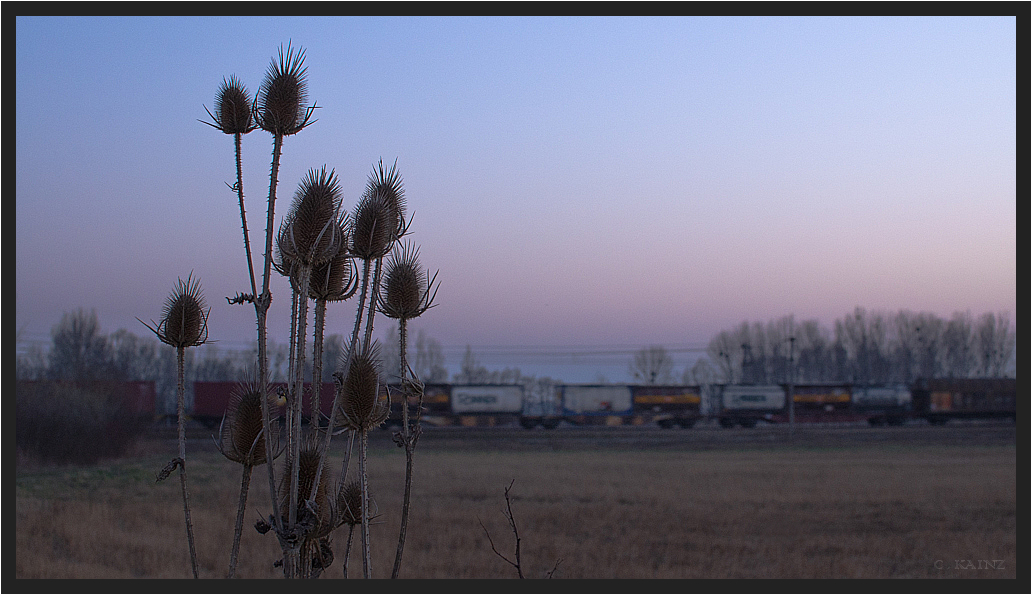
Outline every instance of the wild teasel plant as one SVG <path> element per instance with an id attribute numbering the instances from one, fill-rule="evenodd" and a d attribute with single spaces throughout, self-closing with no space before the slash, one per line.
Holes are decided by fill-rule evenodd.
<path id="1" fill-rule="evenodd" d="M 339 224 L 341 197 L 339 183 L 333 171 L 327 172 L 324 166 L 320 171 L 310 170 L 299 186 L 292 205 L 282 224 L 278 242 L 282 260 L 281 266 L 288 267 L 293 289 L 292 301 L 296 309 L 291 315 L 296 324 L 291 337 L 293 347 L 289 378 L 291 387 L 288 391 L 288 447 L 291 459 L 297 460 L 301 443 L 301 405 L 303 397 L 304 364 L 306 348 L 309 288 L 313 267 L 323 264 L 338 254 L 343 240 Z M 296 468 L 293 468 L 290 483 L 290 513 L 285 519 L 287 533 L 293 533 L 298 519 L 294 513 L 299 497 L 304 498 L 307 491 L 300 486 Z"/>
<path id="2" fill-rule="evenodd" d="M 314 578 L 332 562 L 332 551 L 327 552 L 328 542 L 326 538 L 335 527 L 334 509 L 332 505 L 328 477 L 317 473 L 321 458 L 321 443 L 311 434 L 302 439 L 296 456 L 286 458 L 278 495 L 280 523 L 285 523 L 291 533 L 288 539 L 299 557 L 299 564 L 296 569 L 298 578 Z M 312 492 L 315 496 L 307 501 L 299 501 L 296 496 L 299 489 L 306 493 Z"/>
<path id="3" fill-rule="evenodd" d="M 309 290 L 309 298 L 316 302 L 314 322 L 313 353 L 313 390 L 310 422 L 313 428 L 319 428 L 322 381 L 322 361 L 326 308 L 328 303 L 347 300 L 354 295 L 358 286 L 346 240 L 340 243 L 337 255 L 313 269 Z M 341 237 L 346 238 L 346 216 L 339 224 Z"/>
<path id="4" fill-rule="evenodd" d="M 198 578 L 195 541 L 189 503 L 189 494 L 186 470 L 184 361 L 186 348 L 200 345 L 208 341 L 207 321 L 210 310 L 206 305 L 198 280 L 194 280 L 191 273 L 185 282 L 180 278 L 165 304 L 160 322 L 152 326 L 142 322 L 163 342 L 175 348 L 177 353 L 177 402 L 178 424 L 178 457 L 172 461 L 159 473 L 158 480 L 164 480 L 178 465 L 180 472 L 180 476 L 192 571 L 194 578 Z"/>
<path id="5" fill-rule="evenodd" d="M 385 421 L 390 412 L 390 396 L 381 395 L 378 348 L 371 338 L 375 314 L 381 312 L 409 319 L 431 306 L 433 281 L 419 271 L 417 283 L 427 283 L 419 306 L 398 308 L 393 290 L 380 290 L 382 261 L 408 231 L 411 220 L 405 218 L 405 195 L 396 161 L 388 170 L 379 160 L 354 211 L 342 209 L 339 184 L 332 170 L 310 170 L 300 184 L 293 203 L 278 229 L 274 230 L 276 197 L 283 141 L 313 123 L 314 103 L 309 105 L 304 50 L 285 45 L 269 67 L 253 101 L 236 77 L 224 78 L 206 124 L 235 137 L 238 182 L 231 187 L 238 195 L 251 288 L 249 293 L 239 293 L 227 302 L 254 304 L 258 329 L 257 380 L 231 405 L 219 434 L 220 452 L 245 467 L 229 574 L 233 575 L 250 470 L 281 448 L 287 454 L 281 469 L 267 465 L 272 514 L 255 525 L 261 534 L 274 529 L 283 555 L 281 562 L 286 578 L 317 577 L 331 564 L 330 531 L 344 525 L 361 526 L 364 576 L 370 577 L 369 523 L 371 519 L 367 464 L 368 432 Z M 334 375 L 334 402 L 325 428 L 321 427 L 319 389 L 312 391 L 311 429 L 303 436 L 300 416 L 305 365 L 309 300 L 316 302 L 313 340 L 313 384 L 321 389 L 322 341 L 327 304 L 354 296 L 361 291 L 350 341 Z M 273 152 L 269 178 L 264 264 L 260 288 L 252 259 L 245 212 L 240 158 L 241 136 L 259 128 L 273 135 Z M 267 344 L 268 314 L 271 302 L 270 274 L 273 267 L 289 279 L 292 291 L 290 356 L 287 388 L 279 394 L 288 404 L 286 439 L 279 441 L 279 429 L 273 424 L 268 383 L 269 362 Z M 324 471 L 332 435 L 349 434 L 335 497 L 325 497 L 328 476 Z M 359 479 L 346 482 L 355 437 L 359 438 Z M 400 374 L 407 391 L 422 393 L 419 382 L 405 373 L 406 363 Z M 339 496 L 342 491 L 354 494 L 342 510 Z M 192 530 L 187 506 L 188 526 L 193 554 Z M 362 259 L 361 271 L 352 261 Z"/>
<path id="6" fill-rule="evenodd" d="M 395 436 L 396 443 L 406 449 L 406 472 L 400 534 L 391 578 L 398 578 L 406 537 L 411 498 L 414 450 L 420 433 L 419 413 L 422 409 L 423 387 L 413 375 L 408 374 L 410 369 L 406 361 L 407 345 L 407 321 L 416 318 L 432 307 L 437 290 L 434 286 L 436 272 L 432 278 L 421 266 L 418 257 L 418 248 L 407 242 L 400 246 L 396 246 L 387 263 L 384 290 L 379 297 L 378 309 L 386 316 L 397 319 L 399 323 L 399 365 L 398 376 L 401 389 L 402 417 L 402 431 Z M 410 424 L 409 415 L 410 395 L 413 391 L 417 399 L 417 416 L 415 425 Z"/>
<path id="7" fill-rule="evenodd" d="M 390 402 L 386 395 L 380 393 L 379 346 L 375 343 L 363 343 L 358 349 L 351 345 L 347 351 L 350 355 L 343 363 L 344 373 L 335 373 L 336 393 L 333 417 L 337 424 L 358 435 L 359 443 L 359 479 L 361 487 L 361 535 L 364 577 L 369 579 L 371 572 L 371 558 L 369 536 L 369 498 L 367 465 L 368 431 L 386 422 L 390 409 Z"/>
<path id="8" fill-rule="evenodd" d="M 253 467 L 270 462 L 266 449 L 261 399 L 269 393 L 268 387 L 262 387 L 260 379 L 255 376 L 249 380 L 238 385 L 231 395 L 227 410 L 220 425 L 217 449 L 228 459 L 243 465 L 243 471 L 228 577 L 234 578 L 237 564 L 239 548 L 250 478 Z M 272 433 L 275 438 L 274 449 L 279 437 L 278 424 L 273 424 Z M 278 452 L 273 451 L 273 457 L 278 456 Z"/>
<path id="9" fill-rule="evenodd" d="M 348 532 L 343 563 L 343 569 L 344 579 L 348 574 L 348 564 L 355 526 L 360 525 L 362 516 L 361 511 L 362 494 L 361 489 L 361 482 L 356 480 L 345 482 L 343 473 L 336 489 L 335 519 L 337 527 L 348 525 Z"/>

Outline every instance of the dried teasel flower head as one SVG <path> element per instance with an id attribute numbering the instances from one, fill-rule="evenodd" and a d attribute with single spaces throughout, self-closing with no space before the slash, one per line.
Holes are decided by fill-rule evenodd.
<path id="1" fill-rule="evenodd" d="M 379 345 L 375 341 L 371 343 L 363 343 L 360 348 L 346 350 L 345 353 L 353 351 L 350 360 L 346 359 L 342 362 L 342 371 L 334 374 L 336 389 L 339 393 L 338 406 L 334 413 L 334 425 L 357 431 L 373 429 L 385 422 L 390 411 L 389 397 L 380 393 L 380 366 Z"/>
<path id="2" fill-rule="evenodd" d="M 351 216 L 351 253 L 357 257 L 367 261 L 378 259 L 386 255 L 390 250 L 395 237 L 396 218 L 386 194 L 381 192 L 371 192 L 367 190 L 356 205 Z"/>
<path id="3" fill-rule="evenodd" d="M 300 184 L 291 207 L 283 221 L 277 240 L 278 247 L 284 260 L 291 260 L 306 266 L 316 266 L 337 255 L 344 240 L 339 223 L 342 192 L 334 171 L 327 172 L 324 166 L 320 171 L 310 170 Z"/>
<path id="4" fill-rule="evenodd" d="M 327 473 L 321 473 L 314 503 L 315 513 L 306 505 L 316 475 L 321 455 L 321 443 L 315 435 L 309 435 L 301 440 L 298 458 L 298 490 L 296 518 L 299 524 L 309 526 L 309 537 L 327 535 L 333 527 L 333 511 L 330 499 L 330 481 Z M 293 462 L 287 456 L 284 471 L 280 481 L 278 497 L 280 504 L 280 511 L 284 524 L 288 521 L 291 479 L 293 472 Z"/>
<path id="5" fill-rule="evenodd" d="M 433 300 L 436 295 L 436 289 L 432 287 L 436 275 L 428 280 L 428 274 L 420 266 L 418 258 L 418 248 L 407 242 L 400 246 L 395 246 L 387 262 L 384 286 L 378 299 L 380 311 L 388 317 L 408 320 L 419 316 L 433 305 Z"/>
<path id="6" fill-rule="evenodd" d="M 309 289 L 309 297 L 314 300 L 337 301 L 343 301 L 353 296 L 358 287 L 358 278 L 354 273 L 354 269 L 346 241 L 342 241 L 339 245 L 337 254 L 325 262 L 313 268 Z M 338 228 L 342 238 L 346 238 L 346 224 L 343 220 Z"/>
<path id="7" fill-rule="evenodd" d="M 347 525 L 354 526 L 361 523 L 361 484 L 359 480 L 355 480 L 346 483 L 342 482 L 338 486 L 335 505 L 335 526 Z"/>
<path id="8" fill-rule="evenodd" d="M 253 373 L 249 379 L 237 385 L 231 394 L 227 411 L 221 424 L 217 446 L 221 453 L 229 459 L 247 466 L 257 466 L 267 462 L 266 447 L 263 431 L 261 399 L 262 388 L 257 373 Z M 274 397 L 265 385 L 270 411 L 275 407 Z M 279 436 L 275 420 L 272 435 L 275 444 Z"/>
<path id="9" fill-rule="evenodd" d="M 403 185 L 400 174 L 397 170 L 397 162 L 385 173 L 382 158 L 378 163 L 375 170 L 370 174 L 364 194 L 371 195 L 375 194 L 382 195 L 387 203 L 393 222 L 390 226 L 395 239 L 404 235 L 407 230 L 407 224 L 405 218 L 405 209 L 406 203 Z"/>
<path id="10" fill-rule="evenodd" d="M 215 98 L 214 113 L 205 109 L 214 122 L 203 122 L 228 134 L 246 134 L 257 128 L 253 116 L 253 105 L 247 90 L 235 76 L 231 76 L 228 80 L 224 78 Z"/>
<path id="11" fill-rule="evenodd" d="M 259 127 L 277 136 L 293 135 L 312 123 L 311 115 L 316 106 L 306 106 L 307 94 L 306 68 L 304 64 L 305 50 L 296 51 L 288 44 L 285 54 L 283 47 L 280 47 L 278 64 L 275 60 L 269 67 L 258 93 L 255 109 L 255 119 Z"/>
<path id="12" fill-rule="evenodd" d="M 199 280 L 192 280 L 192 271 L 185 283 L 180 277 L 172 293 L 167 299 L 163 311 L 161 322 L 153 326 L 144 324 L 163 342 L 177 348 L 182 348 L 200 345 L 207 341 L 207 319 L 209 311 L 200 289 Z"/>

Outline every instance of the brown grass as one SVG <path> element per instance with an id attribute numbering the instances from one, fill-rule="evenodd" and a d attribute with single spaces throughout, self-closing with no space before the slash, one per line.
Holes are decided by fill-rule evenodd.
<path id="1" fill-rule="evenodd" d="M 514 479 L 512 508 L 522 537 L 522 570 L 530 578 L 543 577 L 557 565 L 555 578 L 1016 578 L 1016 448 L 1012 445 L 983 447 L 874 445 L 843 449 L 796 448 L 690 451 L 471 452 L 433 449 L 428 439 L 416 456 L 413 503 L 401 578 L 515 578 L 515 570 L 491 551 L 481 520 L 501 552 L 512 555 L 513 536 L 504 515 L 504 489 Z M 153 480 L 168 457 L 151 453 L 129 461 L 86 468 L 19 468 L 17 481 L 16 578 L 187 578 L 191 572 L 177 484 Z M 241 469 L 216 453 L 194 450 L 190 460 L 193 510 L 201 578 L 226 576 Z M 370 486 L 382 516 L 372 532 L 373 577 L 389 577 L 396 545 L 404 475 L 404 452 L 384 441 L 370 448 Z M 259 486 L 251 489 L 237 575 L 246 578 L 282 577 L 272 564 L 281 554 L 273 535 L 254 532 L 253 521 L 270 511 L 269 495 Z M 334 533 L 334 565 L 323 577 L 339 579 L 347 527 Z M 965 570 L 967 561 L 996 560 L 1001 569 Z M 352 552 L 350 575 L 362 566 L 356 551 Z"/>

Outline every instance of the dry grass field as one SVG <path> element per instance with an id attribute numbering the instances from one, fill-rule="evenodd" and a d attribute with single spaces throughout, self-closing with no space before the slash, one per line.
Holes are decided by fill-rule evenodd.
<path id="1" fill-rule="evenodd" d="M 860 440 L 836 447 L 836 440 L 760 443 L 721 438 L 705 448 L 692 448 L 692 442 L 655 449 L 601 440 L 564 449 L 554 441 L 577 433 L 576 428 L 548 435 L 551 446 L 520 449 L 518 432 L 495 429 L 479 431 L 467 442 L 456 432 L 427 431 L 417 450 L 413 501 L 402 578 L 516 578 L 516 570 L 493 553 L 481 521 L 501 552 L 512 558 L 514 539 L 505 517 L 504 489 L 512 482 L 512 506 L 521 539 L 522 566 L 526 577 L 592 578 L 1015 578 L 1017 566 L 1015 429 L 1011 426 L 987 431 L 998 439 L 957 444 L 949 440 Z M 16 578 L 187 578 L 191 572 L 178 482 L 154 483 L 155 474 L 175 453 L 175 443 L 149 439 L 129 458 L 86 468 L 40 467 L 20 460 L 17 473 Z M 226 576 L 241 470 L 197 439 L 188 446 L 192 510 L 202 579 Z M 404 472 L 404 452 L 392 445 L 385 432 L 371 444 L 370 483 L 381 515 L 373 529 L 373 576 L 389 577 L 396 545 Z M 273 534 L 260 535 L 250 526 L 271 509 L 264 466 L 255 471 L 237 575 L 244 578 L 275 578 L 283 576 L 273 565 L 280 553 Z M 334 536 L 335 562 L 324 578 L 341 578 L 346 526 Z M 361 560 L 353 551 L 348 575 L 361 575 Z M 705 437 L 703 428 L 681 433 Z"/>

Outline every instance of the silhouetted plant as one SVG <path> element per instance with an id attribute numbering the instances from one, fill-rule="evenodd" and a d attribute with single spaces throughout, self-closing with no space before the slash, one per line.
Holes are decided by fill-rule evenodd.
<path id="1" fill-rule="evenodd" d="M 190 512 L 186 470 L 184 358 L 186 348 L 203 344 L 207 341 L 207 320 L 209 311 L 200 289 L 199 282 L 192 279 L 192 272 L 186 281 L 179 279 L 177 285 L 166 302 L 161 322 L 153 326 L 144 324 L 163 342 L 175 348 L 177 352 L 177 395 L 179 456 L 168 464 L 159 475 L 158 480 L 164 480 L 177 466 L 179 467 L 192 568 L 194 578 L 198 578 L 198 573 L 193 529 Z"/>

